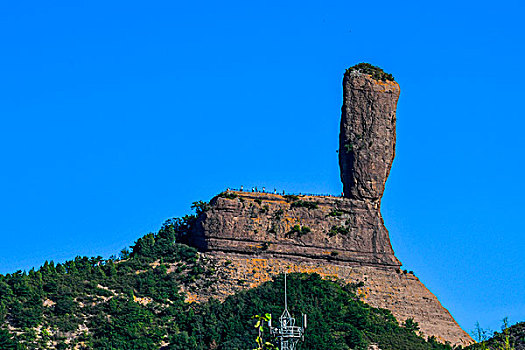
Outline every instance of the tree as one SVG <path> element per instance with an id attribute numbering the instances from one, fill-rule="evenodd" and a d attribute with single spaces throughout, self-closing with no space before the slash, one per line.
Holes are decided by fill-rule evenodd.
<path id="1" fill-rule="evenodd" d="M 2 329 L 0 329 L 0 349 L 5 350 L 16 350 L 17 348 L 17 342 L 13 340 L 13 338 L 11 334 L 6 330 Z"/>
<path id="2" fill-rule="evenodd" d="M 256 338 L 256 342 L 258 346 L 255 350 L 279 350 L 276 346 L 269 342 L 265 342 L 263 338 L 264 330 L 264 324 L 270 322 L 271 318 L 271 314 L 267 313 L 264 313 L 266 314 L 252 316 L 253 319 L 256 319 L 256 323 L 254 327 L 258 330 L 258 334 Z"/>

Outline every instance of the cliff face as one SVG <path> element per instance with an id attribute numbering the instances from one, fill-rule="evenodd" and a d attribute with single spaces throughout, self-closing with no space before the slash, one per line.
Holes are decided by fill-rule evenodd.
<path id="1" fill-rule="evenodd" d="M 400 262 L 394 255 L 387 232 L 377 209 L 367 201 L 336 197 L 319 197 L 301 196 L 296 199 L 273 194 L 238 192 L 230 192 L 228 197 L 216 197 L 210 202 L 211 208 L 199 216 L 195 231 L 191 238 L 191 243 L 202 251 L 205 258 L 214 262 L 218 275 L 213 292 L 203 290 L 189 296 L 190 301 L 204 301 L 213 296 L 222 299 L 242 289 L 255 287 L 271 279 L 273 275 L 285 272 L 317 273 L 327 278 L 339 278 L 349 283 L 362 281 L 365 285 L 360 290 L 363 300 L 373 306 L 389 309 L 400 322 L 412 317 L 419 324 L 423 334 L 454 344 L 469 345 L 473 340 L 459 326 L 438 300 L 414 275 L 402 272 L 399 268 Z"/>
<path id="2" fill-rule="evenodd" d="M 343 82 L 344 99 L 341 119 L 339 160 L 345 197 L 293 196 L 247 192 L 226 192 L 212 199 L 209 210 L 200 214 L 189 242 L 200 249 L 207 258 L 216 263 L 218 276 L 216 288 L 213 292 L 202 291 L 190 296 L 190 300 L 204 300 L 212 296 L 222 298 L 243 288 L 254 287 L 270 279 L 271 275 L 285 272 L 316 272 L 328 278 L 337 277 L 349 282 L 363 282 L 364 286 L 361 290 L 363 300 L 372 305 L 389 309 L 400 322 L 412 317 L 419 324 L 423 333 L 454 344 L 467 345 L 473 341 L 459 326 L 431 292 L 413 275 L 400 272 L 400 262 L 395 256 L 380 211 L 380 203 L 395 153 L 395 140 L 396 106 L 400 91 L 398 84 L 392 81 L 377 80 L 358 70 L 349 69 L 345 75 Z"/>
<path id="3" fill-rule="evenodd" d="M 411 317 L 419 323 L 421 332 L 425 337 L 434 336 L 442 342 L 448 342 L 452 344 L 468 345 L 473 342 L 471 338 L 455 321 L 448 311 L 442 306 L 437 298 L 413 274 L 405 273 L 398 269 L 375 266 L 351 265 L 336 260 L 304 258 L 299 256 L 291 257 L 276 256 L 264 253 L 237 253 L 218 251 L 212 251 L 201 254 L 213 263 L 216 268 L 217 278 L 213 291 L 200 290 L 194 294 L 189 293 L 189 301 L 204 301 L 211 297 L 222 299 L 243 289 L 256 287 L 262 283 L 271 280 L 273 275 L 285 272 L 316 273 L 328 279 L 337 278 L 349 283 L 363 282 L 364 286 L 358 291 L 363 301 L 374 307 L 389 309 L 400 323 Z"/>
<path id="4" fill-rule="evenodd" d="M 399 85 L 392 81 L 377 81 L 367 75 L 354 70 L 349 70 L 344 74 L 343 85 L 343 101 L 339 140 L 340 144 L 339 153 L 339 160 L 344 196 L 349 198 L 374 201 L 380 200 L 382 196 L 395 154 L 396 130 L 396 107 L 400 92 Z"/>
<path id="5" fill-rule="evenodd" d="M 257 253 L 286 257 L 296 256 L 342 262 L 352 265 L 380 266 L 399 267 L 401 264 L 395 256 L 386 230 L 376 204 L 362 201 L 334 197 L 284 196 L 264 193 L 230 192 L 229 196 L 237 198 L 215 197 L 210 203 L 212 207 L 198 218 L 197 229 L 192 237 L 192 244 L 204 251 L 217 251 L 252 254 Z"/>

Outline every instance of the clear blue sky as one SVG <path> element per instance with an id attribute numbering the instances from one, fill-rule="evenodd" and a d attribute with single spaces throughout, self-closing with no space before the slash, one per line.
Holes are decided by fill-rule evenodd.
<path id="1" fill-rule="evenodd" d="M 398 135 L 397 154 L 383 201 L 383 212 L 396 253 L 407 269 L 413 270 L 468 332 L 478 320 L 482 326 L 498 329 L 505 315 L 513 322 L 525 321 L 524 138 L 524 5 L 518 1 L 484 1 L 398 2 L 334 1 L 325 6 L 318 1 L 215 2 L 129 1 L 22 1 L 0 3 L 0 236 L 0 274 L 41 265 L 46 259 L 60 261 L 80 255 L 110 256 L 146 233 L 157 230 L 165 219 L 190 213 L 191 201 L 206 200 L 228 187 L 258 185 L 290 191 L 341 193 L 336 153 L 344 68 L 363 61 L 381 66 L 396 77 L 402 91 L 398 107 Z"/>

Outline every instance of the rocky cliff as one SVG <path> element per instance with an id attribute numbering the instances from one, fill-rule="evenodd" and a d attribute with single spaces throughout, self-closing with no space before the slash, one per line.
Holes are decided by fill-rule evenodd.
<path id="1" fill-rule="evenodd" d="M 223 298 L 242 288 L 253 287 L 270 279 L 273 274 L 287 272 L 316 272 L 328 278 L 337 277 L 349 282 L 364 282 L 361 292 L 363 300 L 374 306 L 390 309 L 399 322 L 411 317 L 419 323 L 423 334 L 454 344 L 468 344 L 473 341 L 459 326 L 431 292 L 412 274 L 403 273 L 399 268 L 401 263 L 395 256 L 380 211 L 380 202 L 395 153 L 395 136 L 396 106 L 400 91 L 398 85 L 383 72 L 375 67 L 358 65 L 346 71 L 343 82 L 344 98 L 341 121 L 339 159 L 345 197 L 315 196 L 283 196 L 275 194 L 227 191 L 212 199 L 209 209 L 200 214 L 189 241 L 217 266 L 218 285 L 212 296 L 204 291 L 189 296 L 193 300 L 204 300 L 211 296 Z"/>
<path id="2" fill-rule="evenodd" d="M 399 86 L 396 82 L 387 80 L 375 80 L 370 75 L 361 73 L 359 68 L 346 70 L 343 81 L 343 101 L 339 143 L 339 160 L 344 196 L 350 198 L 363 200 L 376 201 L 380 200 L 383 194 L 386 180 L 389 174 L 395 154 L 396 130 L 396 107 L 400 92 Z"/>
<path id="3" fill-rule="evenodd" d="M 210 203 L 212 207 L 198 218 L 196 231 L 192 237 L 192 244 L 203 251 L 217 251 L 248 254 L 261 253 L 267 255 L 287 257 L 298 256 L 307 258 L 337 260 L 352 265 L 400 267 L 400 263 L 394 255 L 386 229 L 376 204 L 368 202 L 337 197 L 297 196 L 285 196 L 264 193 L 230 192 L 221 196 L 215 197 Z"/>

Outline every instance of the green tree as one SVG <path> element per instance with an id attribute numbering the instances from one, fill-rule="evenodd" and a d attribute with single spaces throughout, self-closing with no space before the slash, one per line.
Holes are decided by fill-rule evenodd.
<path id="1" fill-rule="evenodd" d="M 271 314 L 265 313 L 266 314 L 252 316 L 252 318 L 256 320 L 254 327 L 257 329 L 258 333 L 255 341 L 258 347 L 252 350 L 279 350 L 276 346 L 270 342 L 264 340 L 264 331 L 265 329 L 264 325 L 271 321 Z"/>
<path id="2" fill-rule="evenodd" d="M 13 336 L 6 330 L 2 329 L 0 329 L 0 349 L 5 350 L 15 350 L 19 347 L 17 347 L 17 342 L 13 340 Z"/>

